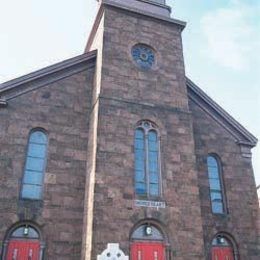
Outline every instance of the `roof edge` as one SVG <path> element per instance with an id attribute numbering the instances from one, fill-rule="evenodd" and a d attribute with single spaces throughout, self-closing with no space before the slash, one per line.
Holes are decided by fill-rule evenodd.
<path id="1" fill-rule="evenodd" d="M 70 67 L 87 61 L 95 60 L 97 52 L 96 50 L 90 52 L 84 53 L 75 57 L 71 58 L 46 67 L 44 68 L 25 75 L 0 84 L 0 95 L 5 92 L 13 89 L 21 85 L 43 77 L 49 74 L 51 74 Z"/>
<path id="2" fill-rule="evenodd" d="M 186 22 L 176 19 L 170 17 L 166 17 L 161 15 L 155 14 L 151 12 L 145 11 L 145 12 L 136 8 L 127 6 L 119 3 L 116 3 L 110 0 L 103 0 L 102 4 L 105 5 L 114 7 L 122 9 L 128 11 L 132 12 L 146 16 L 167 22 L 180 26 L 182 30 L 186 27 Z"/>
<path id="3" fill-rule="evenodd" d="M 232 126 L 233 128 L 234 129 L 248 140 L 248 143 L 243 140 L 238 140 L 238 144 L 254 147 L 257 145 L 258 139 L 236 120 L 227 112 L 211 98 L 200 88 L 192 81 L 186 76 L 186 83 L 188 88 L 200 98 L 208 105 L 221 117 L 223 121 L 228 122 L 228 124 Z M 189 97 L 190 96 L 192 95 L 188 93 Z"/>
<path id="4" fill-rule="evenodd" d="M 120 9 L 126 11 L 135 13 L 141 15 L 159 20 L 173 24 L 180 27 L 182 32 L 184 30 L 187 24 L 186 22 L 176 19 L 170 17 L 166 17 L 154 14 L 149 12 L 145 12 L 132 7 L 127 7 L 122 4 L 112 2 L 114 1 L 108 0 L 103 0 L 103 1 L 99 8 L 96 16 L 86 44 L 85 51 L 89 51 L 92 43 L 93 41 L 101 19 L 104 12 L 104 7 L 107 6 Z"/>

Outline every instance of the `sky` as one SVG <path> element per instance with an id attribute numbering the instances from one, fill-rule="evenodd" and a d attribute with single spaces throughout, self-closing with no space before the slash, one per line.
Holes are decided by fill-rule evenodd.
<path id="1" fill-rule="evenodd" d="M 167 0 L 168 4 L 173 8 L 172 17 L 187 22 L 187 26 L 183 33 L 183 40 L 186 74 L 211 97 L 254 135 L 260 139 L 260 0 Z M 0 83 L 10 80 L 63 60 L 82 54 L 97 11 L 97 1 L 90 0 L 0 0 Z M 260 143 L 257 148 L 253 148 L 253 165 L 257 184 L 260 185 Z"/>

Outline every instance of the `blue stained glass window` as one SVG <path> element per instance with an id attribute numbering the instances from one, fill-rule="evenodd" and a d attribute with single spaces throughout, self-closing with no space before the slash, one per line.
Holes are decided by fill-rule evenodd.
<path id="1" fill-rule="evenodd" d="M 42 131 L 35 131 L 31 133 L 30 138 L 30 143 L 41 144 L 46 145 L 47 141 L 47 138 L 46 134 Z"/>
<path id="2" fill-rule="evenodd" d="M 219 179 L 219 175 L 218 168 L 212 167 L 210 167 L 209 178 L 214 179 Z"/>
<path id="3" fill-rule="evenodd" d="M 39 172 L 43 171 L 44 165 L 44 158 L 40 158 L 36 157 L 27 156 L 26 167 L 27 170 L 35 171 L 39 171 Z"/>
<path id="4" fill-rule="evenodd" d="M 47 152 L 47 136 L 44 132 L 40 130 L 36 130 L 31 133 L 29 139 L 27 154 L 24 173 L 22 186 L 21 191 L 21 197 L 24 199 L 34 199 L 38 200 L 42 198 L 43 181 L 45 169 Z"/>
<path id="5" fill-rule="evenodd" d="M 150 183 L 150 195 L 153 196 L 158 196 L 159 194 L 159 185 L 157 184 Z"/>
<path id="6" fill-rule="evenodd" d="M 212 212 L 216 214 L 222 214 L 225 212 L 224 211 L 223 190 L 221 180 L 219 164 L 218 160 L 213 156 L 208 156 L 207 160 L 208 172 L 210 191 L 210 195 L 212 208 Z"/>
<path id="7" fill-rule="evenodd" d="M 139 158 L 136 158 L 135 167 L 136 171 L 137 170 L 145 171 L 145 167 L 144 162 L 143 160 L 140 160 L 140 156 Z"/>
<path id="8" fill-rule="evenodd" d="M 144 146 L 145 148 L 144 140 L 145 142 L 144 135 L 144 131 L 141 129 L 136 129 L 135 136 L 135 179 L 136 185 L 135 183 L 136 192 L 137 194 L 141 194 L 141 195 L 146 193 L 145 176 L 145 155 Z"/>
<path id="9" fill-rule="evenodd" d="M 149 130 L 149 135 L 148 139 L 149 137 L 149 142 L 155 142 L 156 144 L 157 140 L 157 133 L 155 131 L 151 130 L 150 132 Z"/>
<path id="10" fill-rule="evenodd" d="M 211 190 L 219 190 L 220 192 L 221 188 L 220 181 L 219 179 L 209 179 L 210 187 Z"/>
<path id="11" fill-rule="evenodd" d="M 157 173 L 153 174 L 150 174 L 150 183 L 157 184 L 159 183 L 159 177 Z"/>
<path id="12" fill-rule="evenodd" d="M 212 201 L 212 207 L 213 213 L 216 213 L 223 214 L 224 210 L 223 207 L 223 203 L 220 201 Z"/>
<path id="13" fill-rule="evenodd" d="M 156 161 L 149 160 L 149 169 L 150 173 L 154 173 L 157 174 L 158 170 L 158 166 Z"/>
<path id="14" fill-rule="evenodd" d="M 141 182 L 136 182 L 136 193 L 140 195 L 145 195 L 146 193 L 146 187 L 145 183 Z"/>
<path id="15" fill-rule="evenodd" d="M 209 167 L 213 168 L 212 167 L 218 168 L 218 164 L 216 159 L 212 156 L 208 156 L 207 160 L 208 166 Z"/>
<path id="16" fill-rule="evenodd" d="M 210 195 L 211 195 L 211 200 L 214 201 L 220 200 L 221 201 L 222 200 L 222 196 L 221 192 L 216 191 L 212 191 Z"/>
<path id="17" fill-rule="evenodd" d="M 45 145 L 41 144 L 37 144 L 31 143 L 29 146 L 28 152 L 28 156 L 30 156 L 42 158 L 45 156 Z"/>
<path id="18" fill-rule="evenodd" d="M 135 62 L 139 67 L 143 69 L 148 70 L 152 68 L 155 62 L 155 54 L 153 50 L 149 47 L 145 45 L 141 44 L 136 44 L 132 49 L 132 56 Z"/>
<path id="19" fill-rule="evenodd" d="M 160 183 L 159 158 L 159 150 L 158 135 L 151 123 L 147 121 L 143 121 L 140 125 L 136 130 L 135 135 L 135 186 L 136 194 L 141 195 L 157 197 L 160 195 Z"/>
<path id="20" fill-rule="evenodd" d="M 25 184 L 24 182 L 22 192 L 22 198 L 35 199 L 40 199 L 41 197 L 41 187 L 40 185 L 30 184 Z"/>
<path id="21" fill-rule="evenodd" d="M 24 175 L 24 183 L 33 183 L 39 185 L 41 185 L 42 181 L 42 176 L 41 172 L 27 171 L 26 171 Z"/>

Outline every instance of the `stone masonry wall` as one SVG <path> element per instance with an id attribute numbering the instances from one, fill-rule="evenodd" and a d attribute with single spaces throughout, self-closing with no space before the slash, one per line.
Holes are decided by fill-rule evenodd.
<path id="1" fill-rule="evenodd" d="M 182 28 L 180 26 L 122 10 L 106 7 L 104 14 L 104 39 L 103 50 L 102 77 L 101 95 L 129 100 L 157 105 L 177 107 L 181 109 L 188 110 L 188 105 L 185 74 L 183 56 L 181 33 Z M 151 70 L 146 73 L 138 68 L 133 60 L 131 53 L 132 47 L 139 43 L 146 44 L 154 49 L 156 60 L 155 64 Z"/>
<path id="2" fill-rule="evenodd" d="M 9 103 L 8 108 L 0 108 L 0 186 L 0 243 L 3 243 L 6 233 L 11 226 L 20 221 L 30 221 L 40 227 L 43 235 L 43 240 L 46 244 L 45 259 L 54 260 L 76 260 L 80 259 L 81 247 L 85 183 L 88 133 L 88 116 L 91 104 L 91 92 L 93 76 L 93 68 L 61 80 L 13 99 Z M 47 131 L 49 140 L 48 149 L 47 165 L 44 183 L 43 201 L 39 202 L 18 201 L 26 154 L 28 137 L 30 130 L 36 127 L 41 127 Z"/>
<path id="3" fill-rule="evenodd" d="M 242 157 L 240 148 L 233 137 L 221 126 L 193 102 L 191 100 L 190 107 L 192 112 L 196 153 L 200 190 L 201 208 L 203 220 L 203 224 L 205 247 L 205 253 L 209 255 L 212 240 L 218 232 L 223 232 L 229 234 L 237 244 L 239 256 L 241 260 L 248 260 L 259 259 L 259 251 L 257 251 L 257 214 L 258 206 L 253 172 L 252 167 L 251 159 Z M 224 215 L 216 215 L 212 214 L 211 207 L 207 167 L 207 155 L 210 153 L 217 154 L 221 160 L 224 186 L 227 204 L 228 214 Z"/>
<path id="4" fill-rule="evenodd" d="M 121 247 L 126 254 L 130 254 L 130 236 L 134 226 L 144 220 L 152 220 L 159 223 L 168 236 L 168 246 L 171 252 L 171 256 L 178 260 L 189 259 L 203 259 L 202 227 L 197 179 L 194 160 L 193 145 L 193 139 L 190 129 L 190 114 L 174 110 L 170 111 L 162 108 L 106 99 L 100 99 L 100 118 L 98 132 L 98 144 L 95 193 L 93 237 L 93 259 L 101 252 L 109 242 L 119 242 Z M 160 200 L 166 202 L 166 209 L 152 209 L 134 206 L 134 200 L 139 198 L 135 195 L 134 184 L 134 131 L 136 123 L 143 118 L 156 122 L 160 131 L 161 141 L 162 182 L 163 194 Z"/>
<path id="5" fill-rule="evenodd" d="M 98 53 L 102 52 L 101 74 L 97 136 L 97 151 L 95 180 L 92 260 L 106 248 L 107 243 L 119 243 L 124 252 L 129 256 L 131 243 L 130 236 L 133 227 L 143 220 L 151 220 L 159 224 L 168 236 L 167 245 L 171 256 L 178 260 L 203 259 L 203 237 L 202 226 L 195 160 L 191 118 L 189 111 L 182 52 L 181 33 L 181 28 L 177 25 L 121 10 L 105 6 L 103 28 L 104 32 L 102 49 L 98 49 Z M 134 206 L 134 200 L 139 198 L 135 195 L 134 186 L 134 134 L 136 123 L 143 119 L 148 119 L 157 124 L 161 135 L 162 163 L 162 178 L 163 194 L 160 200 L 165 201 L 167 205 L 165 209 L 155 209 L 143 208 Z M 142 71 L 134 63 L 131 56 L 131 48 L 138 43 L 142 43 L 152 46 L 156 54 L 156 66 L 150 71 Z M 91 49 L 96 47 L 94 40 Z"/>

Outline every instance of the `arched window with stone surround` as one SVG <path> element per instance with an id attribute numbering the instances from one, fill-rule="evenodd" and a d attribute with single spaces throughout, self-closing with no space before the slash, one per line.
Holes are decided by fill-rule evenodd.
<path id="1" fill-rule="evenodd" d="M 47 135 L 45 131 L 41 129 L 35 129 L 30 132 L 27 151 L 25 166 L 21 189 L 21 199 L 27 199 L 40 200 L 42 197 L 43 189 L 44 175 L 46 166 L 47 156 L 47 144 L 48 140 Z"/>
<path id="2" fill-rule="evenodd" d="M 139 122 L 135 130 L 135 189 L 136 195 L 143 196 L 150 198 L 155 198 L 161 196 L 161 187 L 160 152 L 160 142 L 158 130 L 155 124 L 149 121 L 145 120 Z"/>
<path id="3" fill-rule="evenodd" d="M 224 191 L 223 182 L 222 169 L 220 159 L 215 155 L 208 155 L 207 160 L 208 175 L 209 181 L 210 193 L 212 212 L 215 214 L 225 214 L 226 212 Z"/>

